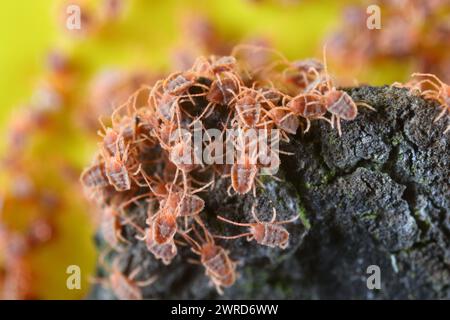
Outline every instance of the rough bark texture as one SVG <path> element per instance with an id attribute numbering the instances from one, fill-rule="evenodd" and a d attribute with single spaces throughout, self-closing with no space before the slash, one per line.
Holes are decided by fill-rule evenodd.
<path id="1" fill-rule="evenodd" d="M 342 134 L 341 138 L 324 121 L 314 121 L 310 132 L 305 135 L 299 134 L 282 149 L 293 152 L 294 156 L 283 156 L 278 181 L 268 177 L 264 178 L 265 188 L 258 191 L 258 211 L 261 219 L 270 220 L 272 205 L 277 208 L 279 221 L 300 213 L 301 218 L 287 228 L 291 233 L 290 246 L 285 250 L 267 248 L 245 240 L 221 242 L 231 253 L 232 259 L 240 261 L 237 269 L 240 275 L 234 286 L 225 290 L 223 298 L 294 299 L 419 299 L 450 298 L 450 134 L 443 135 L 448 119 L 432 123 L 439 110 L 436 104 L 425 101 L 403 89 L 388 87 L 361 87 L 347 90 L 356 101 L 364 101 L 377 109 L 375 113 L 360 106 L 357 119 L 350 122 L 342 121 Z M 186 258 L 195 256 L 182 246 L 175 260 L 168 267 L 154 260 L 143 244 L 133 239 L 133 232 L 128 228 L 126 234 L 132 243 L 125 252 L 126 271 L 139 266 L 143 268 L 139 280 L 158 273 L 159 278 L 153 285 L 142 289 L 146 298 L 202 299 L 219 297 L 206 276 L 203 267 L 187 263 Z M 226 190 L 229 183 L 224 181 L 205 197 L 206 208 L 203 214 L 214 234 L 236 234 L 242 232 L 242 228 L 217 223 L 215 215 L 219 213 L 235 221 L 251 221 L 250 210 L 254 199 L 252 195 L 228 197 Z M 369 290 L 366 285 L 368 265 L 378 265 L 381 270 L 381 290 Z M 90 298 L 114 298 L 113 294 L 107 289 L 96 286 Z M 145 213 L 136 209 L 132 214 L 143 221 Z"/>

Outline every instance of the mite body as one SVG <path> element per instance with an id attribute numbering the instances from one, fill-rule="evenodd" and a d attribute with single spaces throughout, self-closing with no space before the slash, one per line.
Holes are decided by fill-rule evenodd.
<path id="1" fill-rule="evenodd" d="M 168 195 L 166 200 L 161 204 L 165 207 L 169 207 L 175 213 L 177 217 L 186 217 L 198 215 L 203 209 L 205 204 L 203 199 L 196 195 L 189 192 L 185 195 L 184 192 L 175 192 L 170 195 Z"/>
<path id="2" fill-rule="evenodd" d="M 273 216 L 270 222 L 261 222 L 258 218 L 255 211 L 255 206 L 252 207 L 252 215 L 256 222 L 254 223 L 240 223 L 232 221 L 221 216 L 218 216 L 218 219 L 237 226 L 249 227 L 249 232 L 233 236 L 217 236 L 217 238 L 228 239 L 234 239 L 242 237 L 247 237 L 248 242 L 254 240 L 259 244 L 270 247 L 278 247 L 282 249 L 288 248 L 289 240 L 289 232 L 281 225 L 284 224 L 291 223 L 298 219 L 298 216 L 289 220 L 276 222 L 276 212 L 273 208 Z"/>
<path id="3" fill-rule="evenodd" d="M 152 234 L 154 242 L 160 245 L 168 243 L 172 241 L 178 229 L 178 225 L 176 219 L 177 218 L 174 212 L 172 212 L 169 208 L 165 207 L 161 207 L 159 211 L 151 218 L 147 219 L 147 223 L 152 229 Z"/>
<path id="4" fill-rule="evenodd" d="M 286 82 L 294 84 L 301 92 L 305 93 L 309 91 L 314 85 L 317 81 L 320 81 L 321 74 L 324 69 L 324 65 L 319 61 L 315 59 L 307 59 L 305 60 L 301 60 L 290 63 L 290 66 L 283 71 L 283 78 Z"/>
<path id="5" fill-rule="evenodd" d="M 247 156 L 244 156 L 244 160 L 243 163 L 236 163 L 232 165 L 231 170 L 231 185 L 235 191 L 239 194 L 245 194 L 249 192 L 253 188 L 255 188 L 255 179 L 259 170 L 257 164 L 253 164 Z M 253 192 L 256 193 L 256 191 Z"/>
<path id="6" fill-rule="evenodd" d="M 129 222 L 136 230 L 140 234 L 135 236 L 139 241 L 145 241 L 146 247 L 149 252 L 152 253 L 155 258 L 162 261 L 165 265 L 169 265 L 173 259 L 177 254 L 177 248 L 173 239 L 172 240 L 162 244 L 156 243 L 153 233 L 153 229 L 151 225 L 144 230 L 138 225 L 133 222 Z"/>
<path id="7" fill-rule="evenodd" d="M 271 110 L 281 110 L 288 111 L 283 118 L 278 120 L 278 123 L 282 123 L 285 120 L 292 115 L 296 117 L 300 116 L 306 120 L 307 124 L 306 128 L 304 131 L 305 133 L 309 131 L 311 124 L 311 120 L 316 119 L 322 119 L 328 122 L 331 121 L 324 117 L 325 113 L 327 112 L 327 108 L 323 102 L 323 98 L 321 94 L 315 93 L 301 93 L 296 96 L 292 98 L 287 103 L 285 107 L 278 107 Z M 296 125 L 291 120 L 289 123 L 293 129 Z M 286 127 L 290 130 L 289 126 Z"/>
<path id="8" fill-rule="evenodd" d="M 235 101 L 234 106 L 237 117 L 240 123 L 245 126 L 252 128 L 253 127 L 259 127 L 266 126 L 270 123 L 266 122 L 261 122 L 262 114 L 267 114 L 267 112 L 262 105 L 273 106 L 272 101 L 266 98 L 261 92 L 251 88 L 240 89 L 240 93 L 235 96 L 232 102 Z"/>
<path id="9" fill-rule="evenodd" d="M 325 93 L 323 99 L 328 112 L 332 114 L 331 122 L 333 126 L 336 122 L 337 129 L 340 136 L 342 134 L 340 122 L 340 119 L 349 120 L 353 120 L 356 118 L 358 110 L 356 104 L 350 96 L 345 92 L 341 90 L 336 90 L 335 88 Z"/>
<path id="10" fill-rule="evenodd" d="M 116 269 L 110 276 L 110 282 L 111 288 L 114 293 L 118 299 L 123 300 L 142 300 L 142 295 L 141 290 L 135 281 L 131 278 L 126 277 L 123 273 Z"/>
<path id="11" fill-rule="evenodd" d="M 123 300 L 143 300 L 141 289 L 139 288 L 147 286 L 151 284 L 156 280 L 156 276 L 155 276 L 143 281 L 136 281 L 135 279 L 140 271 L 140 266 L 134 270 L 127 276 L 119 269 L 119 261 L 120 257 L 115 259 L 111 268 L 107 267 L 109 269 L 109 277 L 105 279 L 98 279 L 97 281 L 106 286 L 110 287 L 111 289 L 118 299 Z"/>
<path id="12" fill-rule="evenodd" d="M 332 114 L 331 123 L 333 128 L 335 122 L 340 137 L 342 134 L 340 121 L 341 119 L 348 120 L 354 120 L 358 113 L 357 105 L 364 106 L 375 112 L 376 110 L 369 105 L 363 102 L 356 102 L 351 98 L 349 94 L 342 90 L 339 90 L 332 84 L 331 79 L 328 74 L 326 58 L 326 48 L 324 47 L 323 55 L 325 72 L 325 80 L 317 84 L 315 91 L 319 94 L 322 94 L 322 99 L 324 107 Z"/>
<path id="13" fill-rule="evenodd" d="M 195 154 L 194 150 L 193 145 L 190 141 L 178 141 L 174 146 L 170 147 L 169 156 L 170 161 L 179 169 L 184 173 L 188 173 L 195 169 L 198 165 L 198 161 L 195 161 Z"/>
<path id="14" fill-rule="evenodd" d="M 154 241 L 153 233 L 152 228 L 148 228 L 145 230 L 145 234 L 143 238 L 138 238 L 141 240 L 145 240 L 146 248 L 152 253 L 156 259 L 162 260 L 165 265 L 169 265 L 173 259 L 177 254 L 177 248 L 173 240 L 163 244 L 159 244 Z"/>
<path id="15" fill-rule="evenodd" d="M 239 93 L 240 88 L 240 84 L 237 80 L 230 78 L 226 78 L 214 80 L 211 85 L 206 95 L 206 99 L 208 103 L 202 112 L 197 118 L 196 121 L 192 122 L 190 126 L 192 126 L 195 122 L 208 117 L 214 110 L 217 105 L 228 105 L 232 100 L 237 93 Z"/>
<path id="16" fill-rule="evenodd" d="M 114 186 L 115 190 L 119 192 L 125 191 L 131 189 L 131 181 L 126 167 L 124 162 L 116 157 L 112 157 L 107 159 L 105 169 L 106 175 L 110 184 Z"/>
<path id="17" fill-rule="evenodd" d="M 194 253 L 200 256 L 200 262 L 206 268 L 205 273 L 211 280 L 219 294 L 223 294 L 222 287 L 229 287 L 234 284 L 236 278 L 236 274 L 235 270 L 236 266 L 235 262 L 231 260 L 226 250 L 220 246 L 216 245 L 213 238 L 204 225 L 199 219 L 195 220 L 200 224 L 203 229 L 205 235 L 205 239 L 203 239 L 194 227 L 197 237 L 201 240 L 201 244 L 200 244 L 185 233 L 181 233 L 184 238 L 193 246 L 191 249 Z"/>
<path id="18" fill-rule="evenodd" d="M 108 155 L 113 157 L 117 155 L 123 157 L 126 148 L 125 147 L 125 142 L 123 136 L 121 135 L 111 128 L 107 128 L 106 130 L 105 128 L 105 133 L 103 139 L 103 146 L 106 151 Z"/>
<path id="19" fill-rule="evenodd" d="M 124 239 L 121 233 L 122 230 L 120 220 L 120 216 L 119 212 L 112 207 L 106 207 L 103 211 L 100 223 L 100 231 L 103 237 L 108 244 L 114 249 L 118 249 L 121 241 L 124 242 L 129 242 L 125 239 Z"/>
<path id="20" fill-rule="evenodd" d="M 191 74 L 186 74 L 180 73 L 178 74 L 174 74 L 168 77 L 163 84 L 163 86 L 165 91 L 173 96 L 176 96 L 184 94 L 188 89 L 194 85 L 195 81 L 195 77 Z"/>
<path id="21" fill-rule="evenodd" d="M 445 83 L 436 76 L 437 75 L 426 73 L 414 73 L 411 77 L 420 77 L 425 78 L 418 81 L 413 81 L 412 84 L 411 89 L 418 89 L 422 97 L 426 99 L 430 99 L 438 101 L 442 110 L 439 114 L 434 120 L 435 122 L 442 118 L 446 113 L 450 113 L 450 86 Z M 449 124 L 444 132 L 445 133 L 450 130 L 450 125 Z M 430 86 L 425 90 L 421 90 L 424 85 Z"/>
<path id="22" fill-rule="evenodd" d="M 89 188 L 103 188 L 109 186 L 109 181 L 106 175 L 105 166 L 103 162 L 92 165 L 92 166 L 84 170 L 82 174 L 80 179 L 83 186 Z"/>

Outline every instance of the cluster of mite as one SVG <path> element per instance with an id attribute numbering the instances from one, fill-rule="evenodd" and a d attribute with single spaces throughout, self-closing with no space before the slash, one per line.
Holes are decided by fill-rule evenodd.
<path id="1" fill-rule="evenodd" d="M 103 138 L 92 165 L 85 170 L 81 177 L 82 184 L 98 202 L 101 208 L 100 232 L 111 248 L 119 252 L 127 241 L 122 234 L 124 225 L 132 226 L 153 256 L 168 265 L 177 254 L 177 243 L 182 242 L 190 246 L 193 252 L 198 255 L 207 275 L 220 293 L 224 287 L 230 287 L 236 280 L 236 264 L 225 249 L 215 242 L 215 237 L 228 240 L 245 237 L 262 245 L 284 249 L 288 246 L 289 234 L 283 225 L 294 221 L 297 217 L 284 221 L 277 221 L 275 208 L 271 221 L 260 221 L 254 206 L 252 212 L 255 221 L 237 222 L 218 216 L 220 221 L 248 228 L 247 232 L 238 235 L 224 236 L 212 235 L 201 218 L 205 203 L 199 194 L 213 188 L 218 179 L 230 179 L 229 193 L 234 192 L 239 195 L 255 192 L 259 174 L 264 165 L 247 152 L 247 145 L 243 146 L 242 159 L 233 164 L 198 165 L 179 161 L 180 155 L 189 152 L 191 135 L 177 135 L 178 129 L 190 129 L 198 122 L 206 133 L 207 128 L 236 129 L 242 134 L 253 128 L 269 130 L 277 129 L 281 132 L 280 139 L 289 140 L 289 135 L 296 133 L 300 125 L 305 133 L 310 129 L 311 120 L 324 120 L 341 133 L 340 120 L 353 120 L 358 115 L 357 103 L 345 92 L 335 87 L 326 70 L 326 65 L 316 60 L 307 60 L 291 62 L 276 52 L 278 59 L 258 70 L 250 70 L 245 60 L 239 58 L 250 52 L 272 51 L 266 48 L 242 45 L 235 48 L 230 56 L 199 58 L 189 70 L 172 74 L 150 87 L 143 87 L 130 97 L 126 103 L 116 109 L 111 117 L 111 127 L 104 126 L 100 133 Z M 142 297 L 139 286 L 148 284 L 154 280 L 139 282 L 134 279 L 138 272 L 132 272 L 126 277 L 119 269 L 119 254 L 112 266 L 109 278 L 104 280 L 120 299 L 137 299 Z M 134 205 L 141 206 L 146 203 L 147 216 L 146 225 L 142 226 L 127 216 L 127 207 Z M 360 103 L 371 109 L 369 105 Z M 233 139 L 239 140 L 239 135 Z"/>
<path id="2" fill-rule="evenodd" d="M 237 129 L 242 134 L 253 128 L 262 128 L 269 131 L 276 129 L 281 132 L 280 139 L 288 141 L 300 128 L 305 133 L 310 129 L 312 121 L 324 121 L 341 134 L 340 120 L 355 120 L 360 105 L 375 111 L 367 103 L 354 101 L 346 92 L 336 88 L 327 71 L 325 55 L 323 64 L 316 60 L 288 61 L 284 56 L 267 48 L 247 45 L 241 45 L 234 48 L 230 56 L 198 58 L 189 70 L 175 73 L 149 87 L 142 87 L 111 115 L 111 127 L 103 126 L 99 151 L 91 164 L 82 174 L 81 181 L 88 193 L 96 199 L 101 209 L 100 231 L 109 248 L 103 252 L 117 251 L 111 267 L 106 265 L 103 253 L 100 260 L 110 272 L 108 278 L 100 279 L 121 299 L 142 299 L 141 287 L 154 283 L 155 277 L 142 281 L 136 280 L 140 267 L 126 275 L 120 269 L 121 253 L 128 241 L 123 235 L 125 224 L 135 230 L 137 239 L 144 242 L 149 253 L 166 265 L 170 264 L 178 252 L 177 245 L 188 245 L 193 253 L 199 256 L 206 275 L 220 294 L 223 288 L 232 286 L 236 279 L 236 265 L 225 248 L 216 243 L 215 239 L 231 240 L 243 237 L 264 246 L 285 249 L 289 242 L 289 233 L 284 226 L 297 220 L 297 216 L 284 221 L 276 221 L 277 213 L 274 208 L 271 221 L 260 221 L 255 204 L 252 209 L 253 221 L 236 222 L 219 215 L 214 217 L 225 223 L 248 228 L 246 232 L 235 235 L 213 235 L 205 223 L 204 200 L 200 195 L 213 188 L 219 179 L 229 181 L 228 193 L 233 192 L 239 196 L 255 191 L 258 183 L 264 188 L 258 177 L 265 164 L 252 160 L 245 141 L 240 161 L 230 164 L 203 165 L 179 161 L 181 154 L 190 153 L 192 135 L 176 134 L 180 129 L 190 129 L 200 122 L 203 132 L 210 128 Z M 243 58 L 261 51 L 270 51 L 278 58 L 261 68 L 249 69 L 249 63 Z M 421 93 L 427 98 L 440 99 L 444 92 L 429 79 L 415 82 L 414 89 L 433 84 L 433 88 Z M 130 217 L 130 205 L 145 209 L 147 217 L 145 227 Z M 210 140 L 203 143 L 207 146 L 215 142 Z M 239 140 L 239 135 L 232 138 Z"/>

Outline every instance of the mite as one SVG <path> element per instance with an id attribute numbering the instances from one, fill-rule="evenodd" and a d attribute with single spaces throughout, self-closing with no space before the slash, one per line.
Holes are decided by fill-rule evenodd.
<path id="1" fill-rule="evenodd" d="M 182 72 L 178 73 L 174 73 L 168 76 L 162 84 L 164 91 L 174 96 L 183 96 L 183 94 L 189 95 L 187 92 L 191 87 L 199 87 L 208 90 L 209 88 L 203 84 L 197 83 L 197 76 L 195 72 Z"/>
<path id="2" fill-rule="evenodd" d="M 206 99 L 208 103 L 202 112 L 196 119 L 195 121 L 190 124 L 190 127 L 194 125 L 194 123 L 204 118 L 209 117 L 214 110 L 217 105 L 227 105 L 231 102 L 235 95 L 235 94 L 239 93 L 241 87 L 240 82 L 231 78 L 225 78 L 221 79 L 218 79 L 212 82 L 211 87 L 206 95 Z"/>
<path id="3" fill-rule="evenodd" d="M 260 92 L 252 88 L 243 88 L 238 95 L 235 95 L 233 100 L 230 104 L 234 104 L 235 111 L 240 123 L 248 127 L 257 127 L 266 126 L 269 122 L 261 122 L 261 113 L 268 114 L 263 105 L 273 106 L 272 102 L 268 99 Z"/>
<path id="4" fill-rule="evenodd" d="M 204 208 L 205 204 L 203 199 L 193 193 L 199 191 L 191 191 L 186 194 L 183 192 L 175 192 L 168 196 L 162 203 L 163 206 L 171 208 L 175 213 L 177 217 L 190 217 L 198 215 Z M 201 188 L 202 190 L 213 183 L 211 181 L 207 186 Z"/>
<path id="5" fill-rule="evenodd" d="M 331 124 L 333 128 L 335 123 L 340 137 L 342 134 L 340 120 L 354 120 L 356 117 L 358 112 L 357 105 L 365 106 L 366 107 L 373 111 L 377 111 L 369 105 L 363 102 L 356 102 L 351 98 L 349 94 L 342 90 L 338 90 L 334 85 L 332 85 L 331 79 L 328 74 L 326 58 L 326 47 L 324 47 L 323 55 L 325 71 L 325 87 L 324 92 L 322 96 L 322 103 L 326 108 L 328 112 L 332 114 L 331 120 Z"/>
<path id="6" fill-rule="evenodd" d="M 230 79 L 235 82 L 240 83 L 239 77 L 236 73 L 235 70 L 237 66 L 237 62 L 235 56 L 223 56 L 218 58 L 213 56 L 210 60 L 206 59 L 205 57 L 201 57 L 197 59 L 191 69 L 191 71 L 203 77 L 211 79 L 211 80 L 215 78 L 219 83 L 222 81 L 221 76 L 225 76 L 225 79 Z"/>
<path id="7" fill-rule="evenodd" d="M 145 242 L 147 249 L 153 254 L 155 258 L 162 261 L 164 265 L 169 265 L 173 259 L 177 254 L 177 248 L 175 244 L 174 240 L 168 242 L 163 244 L 159 244 L 154 241 L 153 232 L 153 228 L 147 228 L 143 230 L 140 227 L 139 230 L 142 236 L 136 236 L 136 238 L 140 240 Z"/>
<path id="8" fill-rule="evenodd" d="M 322 119 L 330 123 L 330 120 L 324 117 L 327 110 L 323 104 L 320 95 L 309 93 L 304 94 L 300 94 L 293 98 L 287 105 L 288 108 L 294 115 L 303 117 L 307 121 L 307 126 L 304 132 L 308 132 L 310 128 L 311 122 L 310 120 L 317 119 Z"/>
<path id="9" fill-rule="evenodd" d="M 293 83 L 297 87 L 304 93 L 308 92 L 315 83 L 320 80 L 324 68 L 323 64 L 319 61 L 314 59 L 308 59 L 304 60 L 300 60 L 292 62 L 289 67 L 284 70 L 282 75 L 284 80 L 289 83 Z"/>
<path id="10" fill-rule="evenodd" d="M 161 207 L 154 217 L 147 219 L 147 223 L 152 230 L 151 234 L 154 242 L 159 245 L 166 244 L 172 241 L 178 229 L 176 215 L 165 207 Z"/>
<path id="11" fill-rule="evenodd" d="M 85 188 L 103 188 L 108 186 L 109 184 L 108 178 L 107 178 L 105 169 L 105 165 L 102 161 L 101 163 L 97 163 L 87 168 L 82 172 L 80 180 L 82 184 Z"/>
<path id="12" fill-rule="evenodd" d="M 290 140 L 286 133 L 291 134 L 296 134 L 297 130 L 300 125 L 300 122 L 298 118 L 290 112 L 286 111 L 281 108 L 273 108 L 268 111 L 267 116 L 281 131 L 282 136 L 284 141 L 289 142 Z"/>
<path id="13" fill-rule="evenodd" d="M 131 189 L 131 181 L 126 164 L 128 159 L 128 155 L 129 145 L 126 146 L 123 156 L 117 152 L 114 156 L 109 156 L 103 148 L 103 156 L 105 163 L 105 172 L 108 180 L 110 184 L 114 187 L 116 191 L 121 192 L 126 191 Z"/>
<path id="14" fill-rule="evenodd" d="M 450 113 L 450 86 L 445 83 L 436 76 L 437 75 L 426 73 L 413 73 L 412 77 L 425 78 L 418 81 L 413 81 L 412 89 L 418 89 L 422 97 L 426 99 L 430 99 L 438 101 L 442 110 L 439 114 L 434 120 L 436 122 L 443 117 L 446 113 Z M 430 86 L 430 89 L 420 91 L 423 85 L 427 85 Z M 445 133 L 450 130 L 450 124 L 444 132 Z"/>
<path id="15" fill-rule="evenodd" d="M 112 266 L 109 271 L 109 277 L 106 279 L 99 279 L 93 281 L 99 282 L 103 285 L 111 288 L 111 289 L 118 299 L 123 300 L 143 300 L 141 289 L 141 287 L 145 287 L 152 284 L 156 280 L 156 276 L 151 277 L 144 281 L 136 281 L 135 279 L 140 271 L 140 266 L 134 270 L 127 276 L 123 274 L 119 267 L 119 262 L 120 256 L 114 260 L 114 261 Z"/>
<path id="16" fill-rule="evenodd" d="M 205 273 L 211 280 L 219 294 L 223 294 L 222 287 L 229 287 L 234 284 L 236 277 L 235 267 L 236 269 L 236 263 L 230 259 L 227 251 L 222 247 L 215 244 L 214 239 L 201 221 L 199 219 L 195 220 L 200 224 L 204 232 L 205 238 L 201 237 L 194 227 L 194 231 L 202 243 L 200 244 L 185 233 L 180 233 L 192 246 L 191 251 L 200 256 L 200 263 L 205 267 L 206 271 Z"/>
<path id="17" fill-rule="evenodd" d="M 116 154 L 123 156 L 125 152 L 125 141 L 123 135 L 119 133 L 115 130 L 111 128 L 107 128 L 101 120 L 99 120 L 104 132 L 105 133 L 99 132 L 98 133 L 103 139 L 101 147 L 103 147 L 109 156 L 116 156 Z"/>
<path id="18" fill-rule="evenodd" d="M 125 191 L 131 189 L 131 181 L 129 176 L 128 171 L 123 161 L 122 161 L 116 157 L 112 157 L 107 159 L 105 169 L 106 167 L 106 173 L 109 183 L 114 186 L 115 190 L 119 192 Z"/>
<path id="19" fill-rule="evenodd" d="M 254 191 L 254 195 L 256 193 L 255 184 L 254 182 L 258 172 L 258 168 L 257 164 L 253 163 L 248 156 L 243 156 L 243 161 L 233 164 L 231 168 L 231 180 L 232 184 L 231 185 L 235 192 L 239 194 L 245 194 L 249 192 L 253 187 Z"/>
<path id="20" fill-rule="evenodd" d="M 284 224 L 291 223 L 298 219 L 298 216 L 288 220 L 276 222 L 276 211 L 274 207 L 273 212 L 273 216 L 270 222 L 261 222 L 258 218 L 255 211 L 255 204 L 252 208 L 252 215 L 256 222 L 254 223 L 240 223 L 229 220 L 221 216 L 216 216 L 219 220 L 238 226 L 249 227 L 249 232 L 233 236 L 216 236 L 217 238 L 226 239 L 236 239 L 242 237 L 247 237 L 248 242 L 254 240 L 259 244 L 273 248 L 278 247 L 282 249 L 286 249 L 289 243 L 289 232 L 281 225 Z"/>
<path id="21" fill-rule="evenodd" d="M 111 206 L 109 206 L 104 208 L 102 214 L 99 229 L 103 237 L 110 247 L 118 251 L 120 243 L 121 242 L 129 243 L 122 235 L 122 226 L 120 220 L 120 212 Z"/>

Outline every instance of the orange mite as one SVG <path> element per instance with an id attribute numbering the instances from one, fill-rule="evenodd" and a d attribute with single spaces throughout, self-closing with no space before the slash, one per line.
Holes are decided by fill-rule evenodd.
<path id="1" fill-rule="evenodd" d="M 109 184 L 106 174 L 104 163 L 97 163 L 86 169 L 83 172 L 80 179 L 83 186 L 87 188 L 100 188 L 107 187 Z"/>
<path id="2" fill-rule="evenodd" d="M 261 222 L 258 218 L 255 211 L 255 204 L 252 208 L 252 214 L 256 222 L 254 223 L 240 223 L 229 220 L 219 215 L 218 219 L 237 226 L 249 227 L 249 232 L 233 236 L 217 236 L 217 238 L 228 239 L 235 239 L 246 236 L 248 241 L 254 240 L 258 243 L 270 247 L 279 247 L 283 249 L 287 248 L 289 241 L 289 232 L 281 225 L 284 224 L 291 223 L 298 219 L 298 216 L 289 220 L 275 222 L 276 216 L 276 212 L 273 208 L 273 216 L 270 222 Z"/>
<path id="3" fill-rule="evenodd" d="M 239 194 L 245 194 L 249 192 L 254 187 L 254 183 L 256 176 L 258 172 L 258 165 L 251 163 L 249 156 L 244 156 L 243 163 L 236 163 L 232 165 L 231 170 L 231 180 L 232 184 L 231 185 L 235 191 Z"/>
<path id="4" fill-rule="evenodd" d="M 124 275 L 122 271 L 119 270 L 119 258 L 116 258 L 114 261 L 112 266 L 109 271 L 109 277 L 106 279 L 94 279 L 94 282 L 100 282 L 102 285 L 110 287 L 111 289 L 118 299 L 123 300 L 143 300 L 141 289 L 139 288 L 147 286 L 151 284 L 156 280 L 156 276 L 150 277 L 149 279 L 142 281 L 138 281 L 134 280 L 138 274 L 142 269 L 139 267 L 132 271 L 128 276 Z"/>
<path id="5" fill-rule="evenodd" d="M 230 259 L 226 250 L 220 246 L 216 245 L 212 236 L 206 229 L 202 222 L 198 218 L 197 222 L 202 226 L 205 236 L 205 240 L 200 236 L 194 227 L 197 237 L 203 242 L 200 244 L 185 233 L 181 233 L 184 238 L 193 246 L 191 249 L 194 253 L 200 256 L 200 262 L 206 269 L 206 275 L 210 278 L 219 294 L 223 294 L 222 287 L 229 287 L 233 285 L 236 279 L 236 271 L 235 273 L 236 263 Z"/>
<path id="6" fill-rule="evenodd" d="M 163 244 L 159 244 L 154 241 L 153 233 L 152 228 L 148 228 L 144 231 L 141 230 L 143 233 L 143 237 L 136 237 L 140 240 L 145 241 L 146 246 L 149 251 L 153 254 L 155 258 L 161 260 L 165 265 L 169 265 L 173 259 L 177 254 L 177 248 L 173 240 Z"/>
<path id="7" fill-rule="evenodd" d="M 326 48 L 324 46 L 323 57 L 324 55 L 325 77 L 326 77 L 323 96 L 323 103 L 328 112 L 332 113 L 331 124 L 333 128 L 335 122 L 340 137 L 342 134 L 340 122 L 340 119 L 349 120 L 354 120 L 356 117 L 358 112 L 357 105 L 364 106 L 375 112 L 375 109 L 369 105 L 363 102 L 356 102 L 351 98 L 349 94 L 342 90 L 338 90 L 333 84 L 332 86 L 331 80 L 328 74 L 327 67 L 326 56 L 325 52 Z"/>
<path id="8" fill-rule="evenodd" d="M 411 77 L 426 77 L 418 82 L 413 82 L 412 88 L 415 89 L 416 88 L 420 90 L 423 85 L 427 85 L 430 86 L 430 89 L 420 91 L 421 96 L 422 96 L 426 99 L 432 99 L 438 101 L 441 105 L 442 110 L 439 114 L 435 119 L 435 122 L 442 118 L 446 113 L 450 113 L 450 86 L 445 83 L 439 79 L 436 75 L 427 73 L 414 73 Z M 450 129 L 450 125 L 448 125 L 444 133 L 448 132 Z"/>
<path id="9" fill-rule="evenodd" d="M 129 242 L 121 235 L 121 229 L 122 231 L 120 220 L 120 215 L 118 211 L 111 206 L 107 206 L 109 207 L 104 208 L 101 218 L 100 225 L 100 231 L 102 235 L 105 240 L 112 248 L 117 250 L 119 248 L 120 242 Z"/>

